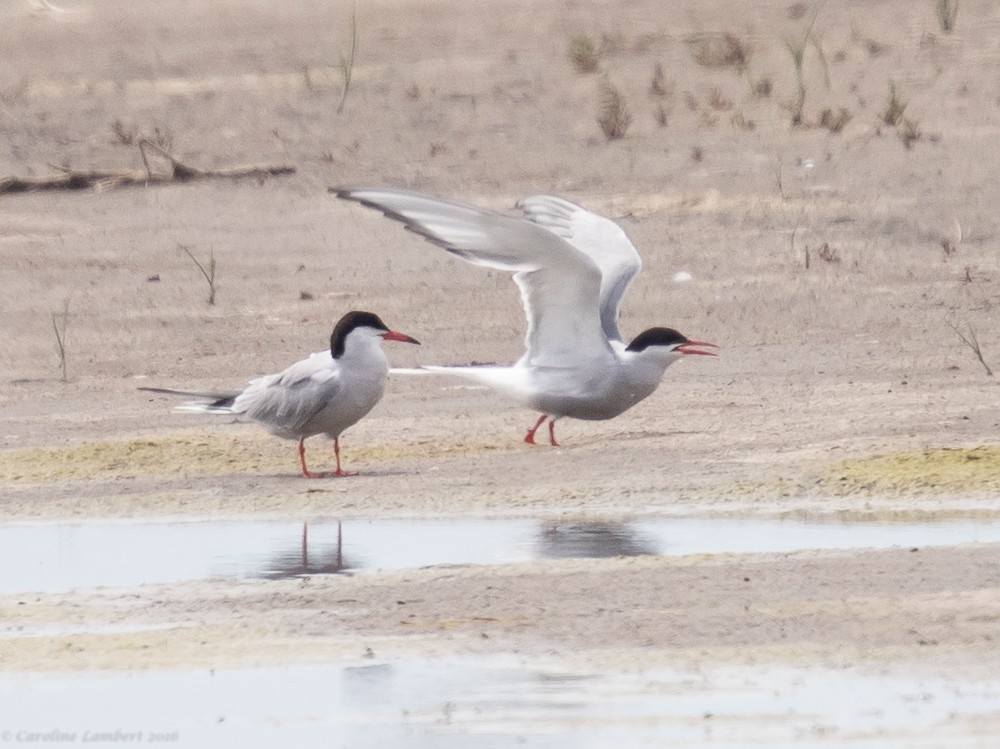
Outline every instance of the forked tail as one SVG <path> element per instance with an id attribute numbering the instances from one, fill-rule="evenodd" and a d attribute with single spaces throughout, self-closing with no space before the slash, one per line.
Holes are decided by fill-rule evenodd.
<path id="1" fill-rule="evenodd" d="M 224 392 L 203 392 L 189 391 L 165 388 L 147 387 L 138 387 L 142 391 L 179 396 L 203 399 L 205 402 L 192 401 L 172 409 L 177 412 L 210 413 L 232 413 L 231 408 L 240 391 Z"/>

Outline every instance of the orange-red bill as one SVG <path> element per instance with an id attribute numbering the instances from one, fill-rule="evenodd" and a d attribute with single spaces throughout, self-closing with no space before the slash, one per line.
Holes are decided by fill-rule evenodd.
<path id="1" fill-rule="evenodd" d="M 701 350 L 695 347 L 701 347 L 720 348 L 715 344 L 694 339 L 690 339 L 676 348 L 677 351 L 687 355 L 694 355 L 717 356 L 716 352 Z"/>
<path id="2" fill-rule="evenodd" d="M 409 336 L 399 332 L 391 330 L 381 334 L 384 340 L 388 340 L 415 344 L 419 345 L 419 341 Z"/>

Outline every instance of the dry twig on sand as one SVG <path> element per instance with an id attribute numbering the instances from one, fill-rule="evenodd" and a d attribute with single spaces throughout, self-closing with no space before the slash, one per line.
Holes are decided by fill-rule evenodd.
<path id="1" fill-rule="evenodd" d="M 972 350 L 980 363 L 984 368 L 988 376 L 993 377 L 994 373 L 985 360 L 982 352 L 980 343 L 971 323 L 967 323 L 969 335 L 967 336 L 962 332 L 958 325 L 946 320 L 947 324 L 956 334 L 963 343 Z"/>
<path id="2" fill-rule="evenodd" d="M 73 190 L 90 189 L 101 191 L 128 186 L 145 186 L 157 184 L 180 183 L 209 178 L 228 178 L 261 177 L 294 173 L 295 167 L 282 164 L 255 164 L 216 169 L 200 169 L 183 163 L 166 150 L 146 139 L 139 139 L 138 145 L 145 169 L 127 170 L 78 170 L 55 166 L 56 174 L 38 177 L 0 177 L 0 194 L 59 189 Z M 170 169 L 153 172 L 147 150 L 153 151 L 167 161 Z"/>

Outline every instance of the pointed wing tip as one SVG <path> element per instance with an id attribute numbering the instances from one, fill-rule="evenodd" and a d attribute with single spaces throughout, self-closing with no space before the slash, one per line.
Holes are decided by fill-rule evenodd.
<path id="1" fill-rule="evenodd" d="M 339 199 L 351 200 L 359 202 L 363 202 L 362 193 L 372 191 L 367 188 L 332 186 L 328 188 L 328 193 Z"/>
<path id="2" fill-rule="evenodd" d="M 357 202 L 368 207 L 384 210 L 378 199 L 379 194 L 388 197 L 393 194 L 399 195 L 407 191 L 394 188 L 384 187 L 332 186 L 328 188 L 328 193 L 339 199 Z"/>

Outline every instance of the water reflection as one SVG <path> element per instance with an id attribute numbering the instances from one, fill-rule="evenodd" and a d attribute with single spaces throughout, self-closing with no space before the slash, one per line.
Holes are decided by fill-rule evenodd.
<path id="1" fill-rule="evenodd" d="M 638 530 L 634 524 L 603 522 L 580 522 L 567 524 L 545 524 L 538 537 L 538 551 L 541 558 L 602 558 L 623 556 L 628 557 L 659 554 L 661 548 L 655 539 L 647 536 Z"/>
<path id="2" fill-rule="evenodd" d="M 542 523 L 536 535 L 535 551 L 538 558 L 602 558 L 624 556 L 654 555 L 660 553 L 660 546 L 655 539 L 639 531 L 633 524 L 606 522 Z M 277 552 L 262 569 L 259 576 L 268 579 L 278 579 L 317 574 L 343 574 L 366 567 L 362 559 L 346 558 L 343 521 L 335 521 L 336 539 L 335 544 L 329 542 L 331 523 L 317 524 L 324 532 L 319 542 L 310 536 L 310 523 L 303 523 L 300 539 Z M 445 542 L 439 534 L 414 533 L 415 542 L 433 547 Z M 359 548 L 364 544 L 354 544 Z"/>
<path id="3" fill-rule="evenodd" d="M 320 574 L 342 574 L 358 568 L 358 564 L 348 561 L 343 554 L 343 529 L 341 520 L 336 522 L 336 545 L 331 549 L 328 544 L 314 545 L 311 551 L 309 545 L 309 522 L 303 523 L 300 544 L 278 552 L 261 572 L 260 577 L 267 579 L 279 579 Z"/>
<path id="4" fill-rule="evenodd" d="M 784 553 L 798 550 L 941 546 L 973 542 L 1000 543 L 1000 522 L 979 520 L 895 523 L 857 522 L 809 522 L 771 519 L 663 518 L 634 521 L 557 522 L 530 520 L 353 520 L 316 522 L 238 521 L 38 523 L 0 523 L 0 593 L 42 592 L 101 586 L 123 586 L 216 578 L 237 580 L 251 578 L 278 579 L 305 575 L 346 574 L 447 565 L 486 565 L 547 559 L 616 557 L 620 556 L 774 552 Z"/>
<path id="5" fill-rule="evenodd" d="M 403 747 L 410 749 L 510 749 L 514 747 L 594 749 L 612 746 L 704 747 L 798 749 L 862 745 L 868 749 L 900 749 L 912 747 L 986 747 L 995 733 L 1000 680 L 984 671 L 979 677 L 951 678 L 945 665 L 908 668 L 905 674 L 885 674 L 882 667 L 825 668 L 816 666 L 706 664 L 684 668 L 589 669 L 545 658 L 494 657 L 376 662 L 362 666 L 333 664 L 240 670 L 58 673 L 54 672 L 0 673 L 0 697 L 4 705 L 4 736 L 17 743 L 53 725 L 79 743 L 86 731 L 121 725 L 143 730 L 145 736 L 169 736 L 181 746 L 237 746 L 248 749 L 278 746 Z"/>

